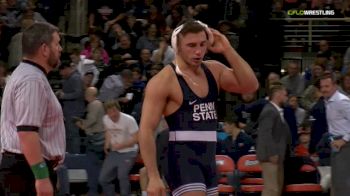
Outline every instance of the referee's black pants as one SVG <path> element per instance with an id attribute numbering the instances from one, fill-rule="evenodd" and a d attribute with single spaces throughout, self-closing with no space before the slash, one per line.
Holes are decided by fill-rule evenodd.
<path id="1" fill-rule="evenodd" d="M 35 185 L 35 179 L 30 167 L 23 154 L 17 154 L 9 152 L 3 152 L 2 155 L 2 159 L 0 167 L 0 196 L 10 196 L 14 195 L 18 196 L 36 196 Z M 55 191 L 56 187 L 57 177 L 55 172 L 53 169 L 54 162 L 46 161 L 49 169 L 50 179 Z"/>

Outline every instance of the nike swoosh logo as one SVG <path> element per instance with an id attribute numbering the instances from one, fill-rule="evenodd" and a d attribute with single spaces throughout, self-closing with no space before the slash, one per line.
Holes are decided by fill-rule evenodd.
<path id="1" fill-rule="evenodd" d="M 189 101 L 189 105 L 192 105 L 197 102 L 197 99 L 193 101 Z"/>

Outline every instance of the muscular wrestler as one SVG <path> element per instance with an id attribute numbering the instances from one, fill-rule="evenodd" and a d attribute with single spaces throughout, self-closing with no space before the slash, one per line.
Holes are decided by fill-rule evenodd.
<path id="1" fill-rule="evenodd" d="M 149 177 L 147 191 L 150 196 L 165 196 L 165 187 L 159 175 L 156 160 L 156 151 L 153 132 L 163 114 L 166 118 L 169 127 L 168 170 L 165 174 L 168 184 L 174 196 L 195 196 L 214 195 L 218 194 L 216 174 L 215 156 L 217 119 L 216 106 L 217 97 L 220 89 L 230 92 L 241 93 L 255 92 L 258 87 L 258 82 L 253 71 L 244 59 L 233 49 L 225 36 L 214 29 L 210 29 L 204 24 L 199 21 L 188 21 L 175 29 L 172 36 L 172 45 L 176 53 L 175 61 L 167 66 L 149 81 L 146 89 L 141 118 L 139 140 L 141 152 Z M 230 68 L 216 61 L 202 61 L 208 49 L 213 52 L 223 54 L 230 64 Z"/>

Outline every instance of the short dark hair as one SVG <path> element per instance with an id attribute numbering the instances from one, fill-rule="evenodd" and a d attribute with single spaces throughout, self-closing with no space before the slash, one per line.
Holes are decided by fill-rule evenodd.
<path id="1" fill-rule="evenodd" d="M 120 76 L 124 78 L 128 78 L 129 79 L 133 77 L 132 71 L 129 69 L 124 69 L 120 72 Z"/>
<path id="2" fill-rule="evenodd" d="M 331 73 L 327 73 L 323 74 L 320 78 L 320 83 L 322 80 L 331 79 L 332 83 L 336 84 L 337 83 L 337 79 L 335 75 Z"/>
<path id="3" fill-rule="evenodd" d="M 281 82 L 276 82 L 272 83 L 269 87 L 269 98 L 271 99 L 274 95 L 275 93 L 279 91 L 286 90 L 286 87 L 284 86 L 283 85 Z"/>
<path id="4" fill-rule="evenodd" d="M 239 125 L 239 119 L 237 115 L 235 114 L 234 113 L 231 117 L 230 115 L 225 116 L 224 121 L 224 123 L 226 123 L 230 125 L 235 125 L 238 129 Z"/>
<path id="5" fill-rule="evenodd" d="M 59 29 L 55 26 L 49 23 L 43 22 L 37 22 L 32 25 L 26 29 L 24 30 L 22 38 L 22 51 L 24 56 L 32 56 L 36 54 L 38 50 L 41 46 L 44 43 L 48 45 L 51 43 L 53 39 L 53 35 L 55 32 L 59 33 Z"/>
<path id="6" fill-rule="evenodd" d="M 118 101 L 111 99 L 113 100 L 109 100 L 104 103 L 104 107 L 106 111 L 109 109 L 113 108 L 114 107 L 120 111 L 121 109 L 121 108 Z"/>
<path id="7" fill-rule="evenodd" d="M 65 60 L 66 61 L 62 61 L 58 68 L 60 70 L 62 70 L 66 68 L 72 68 L 72 66 L 70 62 Z"/>
<path id="8" fill-rule="evenodd" d="M 70 54 L 73 55 L 80 56 L 80 51 L 82 51 L 78 48 L 73 48 Z"/>
<path id="9" fill-rule="evenodd" d="M 142 74 L 142 72 L 140 68 L 138 67 L 134 67 L 132 70 L 132 72 L 136 72 L 140 74 Z"/>
<path id="10" fill-rule="evenodd" d="M 198 22 L 194 20 L 187 20 L 182 24 L 183 26 L 181 30 L 177 36 L 177 41 L 179 38 L 180 33 L 183 37 L 184 36 L 189 33 L 198 33 L 204 31 L 208 39 L 209 36 L 208 36 L 204 26 Z M 177 46 L 180 42 L 178 40 L 177 44 Z"/>

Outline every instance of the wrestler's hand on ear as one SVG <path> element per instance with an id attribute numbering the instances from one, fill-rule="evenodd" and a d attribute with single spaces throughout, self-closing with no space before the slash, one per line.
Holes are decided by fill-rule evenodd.
<path id="1" fill-rule="evenodd" d="M 232 49 L 231 45 L 226 36 L 221 33 L 218 31 L 214 29 L 210 28 L 211 33 L 212 31 L 213 37 L 213 44 L 209 45 L 208 48 L 211 52 L 218 53 L 223 53 L 228 51 L 228 49 Z"/>

